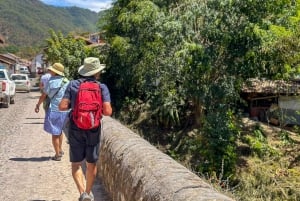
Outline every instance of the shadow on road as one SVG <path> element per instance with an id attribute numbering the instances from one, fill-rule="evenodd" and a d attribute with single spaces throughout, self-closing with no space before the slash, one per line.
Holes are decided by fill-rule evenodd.
<path id="1" fill-rule="evenodd" d="M 27 200 L 30 201 L 48 201 L 46 200 Z M 51 200 L 54 201 L 61 201 L 59 200 Z"/>
<path id="2" fill-rule="evenodd" d="M 19 161 L 23 162 L 24 161 L 35 162 L 39 162 L 46 161 L 50 160 L 51 157 L 33 157 L 29 158 L 10 158 L 9 160 L 15 161 Z"/>
<path id="3" fill-rule="evenodd" d="M 25 118 L 28 120 L 43 120 L 42 122 L 38 121 L 40 122 L 27 122 L 23 124 L 44 124 L 44 119 L 46 118 L 37 118 L 31 117 L 29 118 Z"/>
<path id="4" fill-rule="evenodd" d="M 26 124 L 44 124 L 44 122 L 32 122 L 30 123 L 23 123 Z"/>

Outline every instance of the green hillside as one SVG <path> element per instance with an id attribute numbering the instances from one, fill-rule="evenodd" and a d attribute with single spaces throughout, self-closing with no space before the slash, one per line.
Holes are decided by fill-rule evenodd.
<path id="1" fill-rule="evenodd" d="M 98 13 L 89 10 L 76 7 L 63 8 L 50 6 L 45 4 L 38 0 L 0 0 L 0 33 L 4 38 L 7 44 L 18 46 L 33 46 L 40 45 L 48 36 L 49 29 L 53 29 L 55 31 L 60 31 L 65 34 L 71 32 L 92 32 L 96 31 L 96 25 L 98 18 Z"/>

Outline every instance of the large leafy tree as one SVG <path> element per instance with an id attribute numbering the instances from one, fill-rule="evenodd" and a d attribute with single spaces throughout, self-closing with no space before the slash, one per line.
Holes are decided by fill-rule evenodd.
<path id="1" fill-rule="evenodd" d="M 235 142 L 239 132 L 236 125 L 237 119 L 237 106 L 241 84 L 247 79 L 253 77 L 265 77 L 272 78 L 276 76 L 282 78 L 297 70 L 298 58 L 299 40 L 294 33 L 295 29 L 291 24 L 291 16 L 295 15 L 293 1 L 284 0 L 270 1 L 243 1 L 237 0 L 233 1 L 227 0 L 220 1 L 214 0 L 198 2 L 192 0 L 188 0 L 172 9 L 174 18 L 182 22 L 184 43 L 179 52 L 184 62 L 184 78 L 183 86 L 188 92 L 186 97 L 193 101 L 195 114 L 202 126 L 200 136 L 196 138 L 199 142 L 193 150 L 195 160 L 201 162 L 197 166 L 201 172 L 219 172 L 224 169 L 226 177 L 234 170 L 235 162 Z"/>
<path id="2" fill-rule="evenodd" d="M 116 88 L 115 100 L 125 100 L 125 97 L 130 97 L 130 99 L 140 99 L 145 102 L 149 101 L 155 94 L 153 93 L 154 89 L 157 89 L 158 82 L 164 84 L 165 82 L 159 81 L 158 78 L 165 79 L 164 75 L 170 71 L 159 68 L 166 65 L 162 65 L 167 63 L 163 57 L 167 58 L 166 54 L 171 54 L 167 51 L 161 36 L 157 31 L 159 24 L 164 17 L 164 13 L 160 11 L 159 7 L 151 1 L 128 1 L 126 5 L 124 1 L 119 1 L 112 10 L 110 18 L 112 23 L 107 27 L 108 31 L 108 35 L 111 39 L 110 43 L 112 47 L 108 63 L 110 63 L 112 67 L 109 72 L 112 76 L 110 80 Z M 168 89 L 164 92 L 168 93 Z"/>
<path id="3" fill-rule="evenodd" d="M 298 17 L 292 0 L 254 0 L 250 1 L 238 0 L 208 0 L 204 1 L 188 0 L 175 2 L 151 1 L 132 1 L 120 0 L 116 2 L 108 14 L 109 23 L 106 27 L 108 36 L 111 40 L 111 51 L 108 58 L 110 67 L 109 74 L 118 108 L 122 108 L 129 112 L 127 105 L 134 104 L 135 111 L 139 112 L 149 110 L 148 123 L 153 127 L 158 126 L 167 129 L 196 128 L 193 135 L 184 135 L 188 131 L 172 135 L 171 151 L 185 151 L 192 154 L 196 169 L 202 172 L 213 172 L 222 173 L 226 177 L 234 172 L 235 162 L 235 142 L 239 132 L 237 125 L 238 117 L 236 103 L 240 102 L 239 93 L 242 82 L 251 77 L 262 76 L 271 78 L 278 77 L 284 77 L 295 69 L 298 64 L 298 54 L 289 51 L 299 48 L 298 42 L 293 45 L 292 41 L 297 41 L 297 27 Z M 146 107 L 136 107 L 137 103 L 143 103 Z M 158 136 L 146 136 L 151 139 Z"/>

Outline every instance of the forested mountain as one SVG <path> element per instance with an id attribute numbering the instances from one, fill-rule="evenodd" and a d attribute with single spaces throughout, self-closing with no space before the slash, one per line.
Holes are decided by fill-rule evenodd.
<path id="1" fill-rule="evenodd" d="M 0 34 L 5 40 L 6 44 L 17 46 L 29 46 L 41 44 L 45 38 L 49 37 L 49 30 L 60 31 L 65 34 L 71 32 L 91 32 L 96 31 L 96 25 L 98 18 L 98 13 L 89 10 L 76 7 L 61 8 L 47 5 L 38 0 L 0 0 Z"/>

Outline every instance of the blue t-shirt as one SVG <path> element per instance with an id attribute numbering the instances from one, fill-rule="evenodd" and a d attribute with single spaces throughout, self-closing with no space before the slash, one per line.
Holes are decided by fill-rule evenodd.
<path id="1" fill-rule="evenodd" d="M 74 107 L 77 95 L 80 84 L 85 80 L 96 80 L 92 78 L 81 78 L 83 79 L 79 79 L 70 81 L 65 91 L 63 98 L 69 99 L 71 103 L 71 108 L 73 109 Z M 110 93 L 108 88 L 105 84 L 99 83 L 101 88 L 102 100 L 104 102 L 111 102 Z"/>

